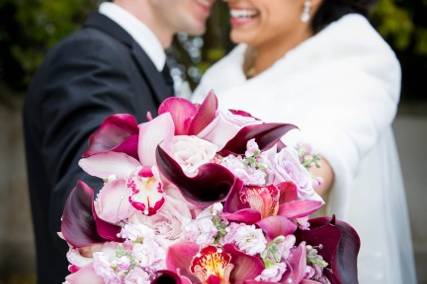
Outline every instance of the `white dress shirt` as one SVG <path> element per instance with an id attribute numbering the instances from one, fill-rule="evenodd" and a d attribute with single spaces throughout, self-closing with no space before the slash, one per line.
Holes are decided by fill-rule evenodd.
<path id="1" fill-rule="evenodd" d="M 166 61 L 166 55 L 161 43 L 154 33 L 140 20 L 130 13 L 118 5 L 110 2 L 105 2 L 100 5 L 99 10 L 100 13 L 106 16 L 115 22 L 131 35 L 132 38 L 139 44 L 149 57 L 156 67 L 158 71 L 162 71 L 165 65 Z"/>

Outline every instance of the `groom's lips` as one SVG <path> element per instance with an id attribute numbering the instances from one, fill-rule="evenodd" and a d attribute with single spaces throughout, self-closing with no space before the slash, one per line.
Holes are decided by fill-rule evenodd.
<path id="1" fill-rule="evenodd" d="M 209 0 L 196 0 L 197 7 L 198 7 L 202 15 L 202 16 L 206 17 L 210 15 L 210 13 L 213 2 Z"/>

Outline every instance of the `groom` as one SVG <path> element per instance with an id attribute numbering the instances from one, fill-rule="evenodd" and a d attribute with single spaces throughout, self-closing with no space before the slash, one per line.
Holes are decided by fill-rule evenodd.
<path id="1" fill-rule="evenodd" d="M 91 181 L 79 168 L 77 163 L 88 142 L 89 135 L 102 123 L 106 116 L 115 113 L 131 113 L 140 121 L 144 121 L 147 110 L 155 114 L 160 101 L 173 95 L 172 81 L 165 64 L 166 56 L 164 51 L 171 43 L 173 35 L 178 32 L 197 34 L 203 33 L 213 0 L 117 0 L 101 4 L 98 11 L 88 18 L 82 29 L 64 40 L 50 51 L 31 84 L 24 108 L 24 123 L 30 194 L 36 241 L 38 282 L 42 284 L 61 284 L 67 273 L 66 244 L 57 237 L 64 203 L 69 192 L 79 179 Z M 92 185 L 96 186 L 96 182 L 92 180 Z"/>

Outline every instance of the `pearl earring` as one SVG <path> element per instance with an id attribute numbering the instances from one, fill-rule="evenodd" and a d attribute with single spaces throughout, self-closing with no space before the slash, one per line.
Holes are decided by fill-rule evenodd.
<path id="1" fill-rule="evenodd" d="M 312 4 L 311 0 L 305 0 L 304 3 L 303 13 L 302 13 L 301 17 L 301 21 L 305 23 L 310 22 L 308 21 L 312 18 L 311 17 L 310 11 L 311 13 Z"/>

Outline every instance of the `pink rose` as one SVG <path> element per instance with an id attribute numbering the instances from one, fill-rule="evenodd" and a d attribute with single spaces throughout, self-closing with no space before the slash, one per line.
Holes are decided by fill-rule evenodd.
<path id="1" fill-rule="evenodd" d="M 300 199 L 309 200 L 323 201 L 321 197 L 315 192 L 313 185 L 313 179 L 311 175 L 301 163 L 297 153 L 293 148 L 288 147 L 283 149 L 277 154 L 275 148 L 262 154 L 263 161 L 267 167 L 268 177 L 268 184 L 278 184 L 282 182 L 291 181 L 297 185 L 298 189 L 298 196 Z"/>
<path id="2" fill-rule="evenodd" d="M 218 150 L 219 150 L 217 146 L 213 144 L 208 141 L 201 139 L 195 136 L 174 136 L 171 149 L 172 153 L 172 157 L 176 160 L 176 162 L 180 165 L 187 176 L 193 176 L 197 175 L 198 168 L 204 164 L 211 162 L 214 158 Z"/>

